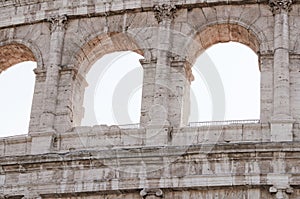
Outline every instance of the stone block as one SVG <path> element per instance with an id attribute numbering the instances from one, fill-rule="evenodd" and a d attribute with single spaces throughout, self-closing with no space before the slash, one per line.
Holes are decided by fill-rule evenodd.
<path id="1" fill-rule="evenodd" d="M 44 132 L 42 133 L 36 133 L 31 135 L 31 149 L 30 153 L 33 155 L 47 153 L 51 152 L 51 150 L 53 147 L 53 140 L 55 136 L 55 133 L 53 132 L 48 133 Z"/>
<path id="2" fill-rule="evenodd" d="M 271 123 L 271 141 L 274 142 L 280 142 L 293 141 L 293 135 L 292 131 L 293 127 L 293 123 L 292 122 L 288 122 L 284 121 L 280 122 L 276 121 L 277 122 Z"/>
<path id="3" fill-rule="evenodd" d="M 0 175 L 0 186 L 4 186 L 5 182 L 5 175 Z"/>
<path id="4" fill-rule="evenodd" d="M 144 142 L 146 146 L 164 146 L 168 144 L 170 140 L 171 130 L 173 130 L 169 127 L 165 126 L 153 126 L 146 128 L 146 134 Z"/>
<path id="5" fill-rule="evenodd" d="M 242 137 L 243 133 L 242 129 L 242 125 L 231 125 L 227 126 L 224 126 L 224 132 L 223 134 L 225 143 L 226 142 L 238 142 L 242 141 Z"/>

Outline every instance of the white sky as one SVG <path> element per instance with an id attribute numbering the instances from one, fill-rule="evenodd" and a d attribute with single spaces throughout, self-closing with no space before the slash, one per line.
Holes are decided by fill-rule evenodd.
<path id="1" fill-rule="evenodd" d="M 198 105 L 198 117 L 193 114 L 189 121 L 232 120 L 255 119 L 260 119 L 260 74 L 257 55 L 248 47 L 242 44 L 234 42 L 228 42 L 230 43 L 217 44 L 206 50 L 198 59 L 196 63 L 192 68 L 195 79 L 191 86 L 192 90 L 196 97 L 196 102 L 192 103 Z M 220 113 L 221 108 L 224 101 L 225 101 L 225 108 L 224 114 Z M 225 87 L 222 93 L 221 86 Z M 223 84 L 218 87 L 215 85 L 219 84 Z M 218 93 L 218 95 L 212 92 Z"/>
<path id="2" fill-rule="evenodd" d="M 199 57 L 193 68 L 193 72 L 195 79 L 191 86 L 192 90 L 191 98 L 192 102 L 190 121 L 228 120 L 235 119 L 259 119 L 260 101 L 260 75 L 257 56 L 250 48 L 238 43 L 231 42 L 229 43 L 215 45 L 209 49 Z M 85 99 L 95 99 L 85 101 L 88 116 L 83 119 L 82 125 L 107 124 L 119 124 L 138 123 L 140 114 L 142 77 L 143 72 L 138 60 L 143 57 L 134 53 L 124 52 L 120 52 L 107 55 L 98 61 L 91 69 L 87 77 L 90 85 L 87 89 Z M 8 69 L 0 74 L 0 91 L 1 95 L 0 100 L 0 137 L 28 133 L 28 128 L 35 77 L 33 71 L 36 66 L 34 62 L 24 62 Z M 96 73 L 99 78 L 95 78 Z"/>
<path id="3" fill-rule="evenodd" d="M 36 66 L 36 62 L 24 62 L 11 67 L 0 74 L 0 122 L 0 137 L 22 134 L 26 134 L 28 131 L 29 122 L 31 109 L 32 99 L 34 89 L 35 75 L 33 70 Z"/>

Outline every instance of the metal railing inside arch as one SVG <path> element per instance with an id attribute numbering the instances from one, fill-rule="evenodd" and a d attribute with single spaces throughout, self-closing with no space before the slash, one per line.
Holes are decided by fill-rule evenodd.
<path id="1" fill-rule="evenodd" d="M 118 125 L 120 129 L 133 129 L 140 128 L 140 123 L 133 123 L 135 124 L 130 124 Z"/>
<path id="2" fill-rule="evenodd" d="M 190 127 L 215 126 L 233 125 L 236 124 L 259 124 L 260 122 L 260 120 L 258 119 L 250 119 L 246 120 L 232 120 L 216 121 L 212 121 L 194 122 L 190 122 L 188 125 L 188 127 Z M 135 124 L 130 124 L 118 125 L 120 129 L 131 129 L 140 128 L 140 124 L 138 123 L 133 123 Z"/>
<path id="3" fill-rule="evenodd" d="M 258 119 L 250 119 L 246 120 L 232 120 L 216 121 L 212 121 L 196 122 L 190 122 L 188 126 L 190 127 L 194 127 L 211 126 L 220 126 L 236 124 L 256 124 L 260 123 L 260 120 Z"/>

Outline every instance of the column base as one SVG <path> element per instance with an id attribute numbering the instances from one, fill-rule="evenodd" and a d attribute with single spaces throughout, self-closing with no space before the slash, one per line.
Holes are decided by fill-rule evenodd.
<path id="1" fill-rule="evenodd" d="M 153 126 L 148 126 L 145 131 L 144 144 L 147 146 L 163 146 L 168 145 L 169 142 L 171 142 L 172 136 L 172 127 L 168 126 L 159 126 L 161 125 L 156 126 L 152 125 Z"/>
<path id="2" fill-rule="evenodd" d="M 271 119 L 271 141 L 274 142 L 280 142 L 293 141 L 293 134 L 292 129 L 293 131 L 293 126 L 294 120 L 289 116 L 285 116 L 276 116 Z"/>
<path id="3" fill-rule="evenodd" d="M 48 153 L 52 151 L 54 138 L 56 135 L 57 134 L 53 131 L 48 131 L 50 132 L 32 133 L 30 134 L 31 138 L 31 153 L 32 155 Z"/>

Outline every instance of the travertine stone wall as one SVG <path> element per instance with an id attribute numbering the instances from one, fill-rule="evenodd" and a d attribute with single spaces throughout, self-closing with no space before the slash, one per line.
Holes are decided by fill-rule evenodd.
<path id="1" fill-rule="evenodd" d="M 79 126 L 84 112 L 82 105 L 86 84 L 84 78 L 89 69 L 96 60 L 109 53 L 117 51 L 129 50 L 134 51 L 144 56 L 146 62 L 155 63 L 155 69 L 152 73 L 144 72 L 144 87 L 141 120 L 143 125 L 153 125 L 155 118 L 164 125 L 178 127 L 187 125 L 187 120 L 189 113 L 189 82 L 193 80 L 191 68 L 197 57 L 210 46 L 219 42 L 237 41 L 247 45 L 257 53 L 261 60 L 262 81 L 261 122 L 269 122 L 273 116 L 274 99 L 275 93 L 267 88 L 273 88 L 273 79 L 267 70 L 273 67 L 271 61 L 266 61 L 267 57 L 272 58 L 272 51 L 274 44 L 274 29 L 275 19 L 267 2 L 258 3 L 250 1 L 242 1 L 225 4 L 221 2 L 209 4 L 200 1 L 196 3 L 175 1 L 171 6 L 163 3 L 134 1 L 126 2 L 97 2 L 93 4 L 88 1 L 84 3 L 71 3 L 67 1 L 23 2 L 6 1 L 1 8 L 2 13 L 8 13 L 13 7 L 16 11 L 11 13 L 10 18 L 3 16 L 1 34 L 2 48 L 8 48 L 10 43 L 20 43 L 25 46 L 27 50 L 21 61 L 34 59 L 25 55 L 32 55 L 38 63 L 38 67 L 41 74 L 45 73 L 43 97 L 35 95 L 31 118 L 30 132 L 34 133 L 41 131 L 63 132 L 75 126 Z M 297 35 L 297 23 L 295 11 L 291 11 L 291 18 L 294 22 L 290 31 L 292 35 Z M 12 57 L 6 64 L 15 62 Z M 290 45 L 296 50 L 295 42 Z M 36 90 L 43 86 L 36 85 Z M 297 10 L 297 4 L 292 6 Z M 155 112 L 156 116 L 150 116 Z M 164 118 L 158 118 L 159 114 Z M 19 53 L 25 51 L 20 49 Z"/>
<path id="2" fill-rule="evenodd" d="M 231 0 L 227 1 L 211 0 L 177 0 L 173 1 L 139 0 L 101 0 L 6 0 L 0 2 L 0 73 L 15 64 L 24 61 L 37 61 L 36 81 L 32 107 L 29 134 L 5 138 L 0 138 L 0 198 L 18 198 L 22 199 L 53 198 L 71 199 L 80 198 L 179 198 L 236 198 L 241 199 L 274 198 L 278 199 L 299 198 L 299 180 L 300 102 L 299 77 L 300 53 L 300 0 Z M 194 127 L 188 127 L 190 82 L 194 79 L 191 69 L 197 57 L 215 43 L 234 41 L 247 45 L 258 55 L 261 74 L 261 114 L 259 123 L 247 124 L 234 124 Z M 92 65 L 103 56 L 116 51 L 133 51 L 145 57 L 140 61 L 144 71 L 144 76 L 140 127 L 132 129 L 115 126 L 98 125 L 91 127 L 80 126 L 84 111 L 83 98 L 87 83 L 85 78 Z"/>

